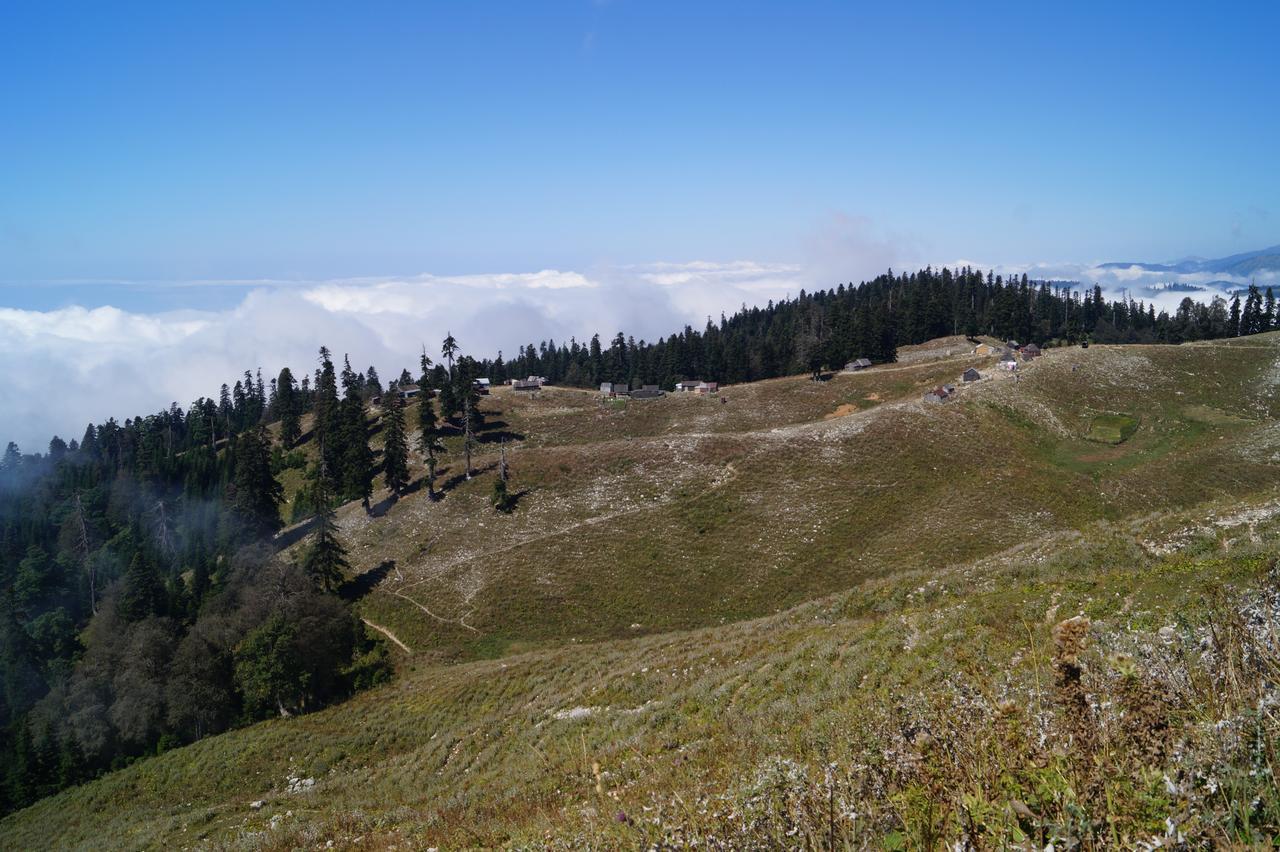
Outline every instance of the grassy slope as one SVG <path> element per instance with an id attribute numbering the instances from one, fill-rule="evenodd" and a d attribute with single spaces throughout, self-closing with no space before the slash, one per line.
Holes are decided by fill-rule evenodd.
<path id="1" fill-rule="evenodd" d="M 935 408 L 919 405 L 919 393 L 978 361 L 963 357 L 878 369 L 821 384 L 787 378 L 726 390 L 727 402 L 687 397 L 605 406 L 593 394 L 562 389 L 515 400 L 500 390 L 490 401 L 519 440 L 509 446 L 516 487 L 528 489 L 515 516 L 499 517 L 485 507 L 491 473 L 460 483 L 437 503 L 417 491 L 373 519 L 348 506 L 341 516 L 359 568 L 394 558 L 395 566 L 360 608 L 412 648 L 398 682 L 312 716 L 258 725 L 160 756 L 11 816 L 0 829 L 15 844 L 93 845 L 105 832 L 139 846 L 245 835 L 247 845 L 386 840 L 408 833 L 418 844 L 489 845 L 574 832 L 612 846 L 657 837 L 665 828 L 609 820 L 614 812 L 657 808 L 672 823 L 698 823 L 691 797 L 732 787 L 773 755 L 856 761 L 869 718 L 920 690 L 978 670 L 991 672 L 986 688 L 1013 689 L 1038 677 L 1048 643 L 1047 611 L 1078 612 L 1153 630 L 1173 613 L 1194 611 L 1204 579 L 1257 584 L 1273 537 L 1271 515 L 1230 522 L 1241 507 L 1273 501 L 1280 436 L 1274 428 L 1276 339 L 1231 344 L 1054 351 L 1023 374 L 963 388 L 959 401 Z M 1140 413 L 1140 429 L 1116 448 L 1085 440 L 1095 416 Z M 318 793 L 294 796 L 282 791 L 290 771 L 319 779 Z M 276 831 L 253 835 L 287 810 Z M 258 813 L 245 806 L 259 797 L 270 803 Z"/>

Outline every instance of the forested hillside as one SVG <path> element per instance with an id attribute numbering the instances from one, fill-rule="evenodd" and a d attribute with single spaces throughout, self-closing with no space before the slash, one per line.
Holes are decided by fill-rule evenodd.
<path id="1" fill-rule="evenodd" d="M 700 330 L 689 327 L 651 344 L 618 334 L 606 344 L 597 335 L 586 344 L 549 341 L 522 346 L 514 359 L 483 360 L 481 370 L 495 381 L 532 374 L 543 375 L 553 382 L 585 387 L 604 381 L 659 384 L 668 389 L 680 379 L 698 378 L 733 384 L 839 366 L 862 356 L 876 362 L 893 361 L 897 346 L 916 344 L 945 335 L 986 335 L 1025 342 L 1171 343 L 1261 333 L 1277 326 L 1274 292 L 1250 287 L 1243 302 L 1237 295 L 1230 304 L 1218 296 L 1207 305 L 1185 298 L 1173 315 L 1137 300 L 1106 301 L 1100 287 L 1082 288 L 1076 283 L 1009 279 L 965 267 L 959 270 L 927 268 L 911 274 L 885 274 L 869 282 L 810 293 L 762 307 L 747 307 Z"/>
<path id="2" fill-rule="evenodd" d="M 688 393 L 625 401 L 570 388 L 498 389 L 478 400 L 485 417 L 466 478 L 466 416 L 440 417 L 436 499 L 428 495 L 429 459 L 422 449 L 410 456 L 410 486 L 397 497 L 379 475 L 366 512 L 357 494 L 334 512 L 332 533 L 346 545 L 355 611 L 388 639 L 396 680 L 311 712 L 265 719 L 134 763 L 0 819 L 0 846 L 94 849 L 105 835 L 126 847 L 335 848 L 952 848 L 1063 848 L 1246 847 L 1271 843 L 1280 831 L 1280 797 L 1270 774 L 1276 752 L 1276 556 L 1280 535 L 1279 334 L 1182 345 L 1052 347 L 1011 374 L 955 336 L 901 349 L 899 363 L 813 381 L 805 374 L 728 387 L 719 398 Z M 322 459 L 309 412 L 296 448 L 306 466 L 281 471 L 287 505 Z M 368 442 L 375 458 L 397 434 L 395 404 L 386 393 Z M 304 524 L 281 535 L 279 558 L 302 566 L 315 548 Z M 505 455 L 517 508 L 496 513 L 491 499 Z M 941 405 L 923 403 L 922 391 L 955 380 L 958 395 Z M 399 415 L 421 436 L 418 399 Z M 973 366 L 984 378 L 964 385 L 956 377 Z M 1112 437 L 1099 427 L 1129 422 Z"/>
<path id="3" fill-rule="evenodd" d="M 374 370 L 338 369 L 325 348 L 313 373 L 283 369 L 268 382 L 252 371 L 218 394 L 151 415 L 89 426 L 78 441 L 54 437 L 45 453 L 24 453 L 10 443 L 0 467 L 0 756 L 7 768 L 0 790 L 0 809 L 9 810 L 137 759 L 257 719 L 313 709 L 389 675 L 384 649 L 369 637 L 342 593 L 351 569 L 334 518 L 338 506 L 359 501 L 367 512 L 378 481 L 395 497 L 412 490 L 410 456 L 420 460 L 424 493 L 434 498 L 438 463 L 468 479 L 487 424 L 474 379 L 540 374 L 559 384 L 586 386 L 605 380 L 671 384 L 686 377 L 741 382 L 837 367 L 854 356 L 893 362 L 899 347 L 955 333 L 1037 341 L 1175 342 L 1265 331 L 1276 324 L 1273 294 L 1251 290 L 1242 305 L 1184 303 L 1173 317 L 1138 303 L 1106 302 L 1097 288 L 1082 294 L 1048 282 L 1008 281 L 977 271 L 923 270 L 743 310 L 698 332 L 690 328 L 649 345 L 619 335 L 610 343 L 528 345 L 511 361 L 465 357 L 451 336 L 439 347 L 385 386 Z M 411 382 L 439 390 L 407 410 L 395 388 Z M 495 481 L 491 504 L 506 511 L 516 504 L 502 476 Z M 286 477 L 295 483 L 286 504 L 280 483 Z"/>

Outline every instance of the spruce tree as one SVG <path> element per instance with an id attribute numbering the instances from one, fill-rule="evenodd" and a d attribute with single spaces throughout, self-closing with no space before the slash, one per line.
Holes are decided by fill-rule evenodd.
<path id="1" fill-rule="evenodd" d="M 277 380 L 276 391 L 276 410 L 281 423 L 281 444 L 287 450 L 293 448 L 301 436 L 301 406 L 298 392 L 290 369 L 286 367 L 281 370 Z"/>
<path id="2" fill-rule="evenodd" d="M 453 417 L 461 409 L 463 401 L 456 392 L 456 375 L 454 367 L 454 361 L 459 348 L 456 339 L 448 332 L 442 344 L 441 354 L 448 365 L 446 373 L 446 381 L 441 385 L 440 402 L 440 416 L 447 421 Z"/>
<path id="3" fill-rule="evenodd" d="M 360 499 L 367 512 L 370 508 L 369 500 L 373 489 L 374 463 L 372 451 L 368 444 L 368 433 L 364 403 L 362 395 L 362 383 L 346 362 L 343 372 L 344 396 L 339 407 L 339 432 L 342 442 L 339 462 L 341 493 L 349 499 Z"/>
<path id="4" fill-rule="evenodd" d="M 331 499 L 319 481 L 316 496 L 317 511 L 315 516 L 316 536 L 303 561 L 302 568 L 312 579 L 318 587 L 326 591 L 335 591 L 343 582 L 345 571 L 350 569 L 345 548 L 338 537 L 338 529 Z"/>
<path id="5" fill-rule="evenodd" d="M 1251 335 L 1263 331 L 1263 319 L 1264 319 L 1261 295 L 1256 286 L 1251 284 L 1248 289 L 1241 319 L 1240 335 Z"/>
<path id="6" fill-rule="evenodd" d="M 472 358 L 468 356 L 459 360 L 456 374 L 455 392 L 462 405 L 463 413 L 463 443 L 466 479 L 471 479 L 473 474 L 471 460 L 472 455 L 477 443 L 477 435 L 483 427 L 483 412 L 479 409 L 480 395 L 476 380 L 479 373 L 479 364 Z"/>
<path id="7" fill-rule="evenodd" d="M 138 621 L 154 615 L 161 614 L 166 597 L 163 584 L 153 563 L 140 553 L 136 552 L 121 582 L 121 587 L 116 600 L 117 614 L 126 621 Z"/>
<path id="8" fill-rule="evenodd" d="M 394 390 L 389 394 L 383 418 L 384 451 L 383 456 L 385 481 L 388 488 L 394 495 L 399 496 L 409 484 L 408 449 L 404 413 L 404 403 L 398 390 Z"/>
<path id="9" fill-rule="evenodd" d="M 441 354 L 448 364 L 448 372 L 451 379 L 453 375 L 454 360 L 459 348 L 456 339 L 452 336 L 451 332 L 447 332 L 446 337 L 442 343 Z"/>
<path id="10" fill-rule="evenodd" d="M 246 527 L 260 534 L 270 533 L 280 529 L 279 505 L 282 499 L 283 489 L 272 473 L 268 439 L 260 426 L 240 434 L 235 441 L 232 454 L 234 471 L 229 495 L 231 506 L 237 517 Z"/>
<path id="11" fill-rule="evenodd" d="M 17 444 L 9 440 L 3 458 L 0 458 L 0 484 L 7 482 L 12 486 L 16 486 L 18 478 L 18 471 L 22 462 L 22 456 Z"/>
<path id="12" fill-rule="evenodd" d="M 328 348 L 320 347 L 321 368 L 318 373 L 315 390 L 314 419 L 314 430 L 321 459 L 320 476 L 325 479 L 325 490 L 330 493 L 337 490 L 341 471 L 342 441 L 339 397 L 337 391 L 336 374 Z"/>
<path id="13" fill-rule="evenodd" d="M 437 465 L 437 454 L 443 450 L 443 445 L 440 439 L 439 426 L 435 412 L 433 401 L 424 392 L 419 398 L 419 448 L 426 457 L 428 497 L 435 499 L 434 485 Z"/>

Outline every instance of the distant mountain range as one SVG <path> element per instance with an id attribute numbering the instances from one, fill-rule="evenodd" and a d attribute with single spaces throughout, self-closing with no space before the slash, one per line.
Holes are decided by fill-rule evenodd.
<path id="1" fill-rule="evenodd" d="M 1230 275 L 1245 278 L 1261 273 L 1280 272 L 1280 245 L 1264 249 L 1242 253 L 1216 259 L 1209 259 L 1193 257 L 1165 263 L 1131 262 L 1110 262 L 1099 265 L 1105 269 L 1127 269 L 1136 267 L 1148 272 L 1180 274 L 1209 273 L 1219 275 Z"/>

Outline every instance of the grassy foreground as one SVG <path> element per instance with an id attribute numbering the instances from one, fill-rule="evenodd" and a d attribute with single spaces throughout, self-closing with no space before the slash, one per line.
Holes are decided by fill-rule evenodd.
<path id="1" fill-rule="evenodd" d="M 1277 341 L 1270 335 L 1224 345 L 1053 351 L 1019 378 L 983 381 L 937 409 L 918 404 L 920 389 L 955 377 L 971 358 L 932 359 L 815 384 L 797 378 L 728 389 L 729 403 L 670 398 L 614 408 L 573 390 L 516 400 L 495 393 L 523 500 L 512 518 L 485 509 L 489 474 L 457 483 L 440 502 L 415 493 L 370 518 L 348 506 L 342 520 L 363 571 L 394 560 L 360 604 L 365 616 L 398 638 L 402 670 L 396 682 L 315 714 L 260 724 L 166 753 L 45 801 L 0 822 L 0 846 L 22 848 L 160 847 L 295 848 L 487 847 L 934 848 L 959 842 L 979 846 L 1264 845 L 1280 835 L 1280 803 L 1275 784 L 1280 625 L 1280 430 L 1275 429 Z M 1123 443 L 1107 447 L 1088 438 L 1098 416 L 1141 411 L 1140 422 Z"/>

